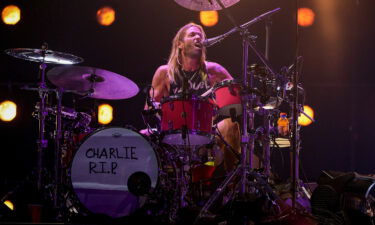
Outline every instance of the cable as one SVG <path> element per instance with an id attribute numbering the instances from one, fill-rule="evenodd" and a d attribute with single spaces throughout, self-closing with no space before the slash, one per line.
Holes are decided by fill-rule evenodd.
<path id="1" fill-rule="evenodd" d="M 300 170 L 301 170 L 305 180 L 307 183 L 309 182 L 307 178 L 307 177 L 306 173 L 302 164 L 302 160 L 301 159 L 299 160 Z M 306 185 L 310 192 L 312 193 L 312 190 L 309 185 Z"/>

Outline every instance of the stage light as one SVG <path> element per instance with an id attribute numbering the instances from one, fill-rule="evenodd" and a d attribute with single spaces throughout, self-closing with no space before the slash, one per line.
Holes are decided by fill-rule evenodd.
<path id="1" fill-rule="evenodd" d="M 98 23 L 104 26 L 110 26 L 115 20 L 115 10 L 113 8 L 106 6 L 101 8 L 97 11 L 97 19 Z"/>
<path id="2" fill-rule="evenodd" d="M 0 221 L 13 221 L 17 215 L 16 216 L 16 211 L 14 206 L 12 202 L 8 200 L 4 201 L 4 198 L 1 202 L 0 207 Z"/>
<path id="3" fill-rule="evenodd" d="M 14 102 L 7 100 L 6 100 L 0 103 L 0 119 L 3 121 L 9 122 L 13 120 L 16 117 L 17 113 L 17 106 Z"/>
<path id="4" fill-rule="evenodd" d="M 111 105 L 107 104 L 100 104 L 98 108 L 98 122 L 103 125 L 108 124 L 113 120 L 113 107 Z"/>
<path id="5" fill-rule="evenodd" d="M 303 27 L 307 27 L 312 25 L 314 23 L 315 15 L 314 11 L 308 8 L 299 8 L 298 11 L 298 25 Z"/>
<path id="6" fill-rule="evenodd" d="M 306 115 L 305 116 L 302 112 L 298 119 L 298 124 L 302 126 L 306 126 L 310 125 L 313 121 L 312 122 L 310 118 L 314 119 L 314 112 L 312 108 L 306 105 L 303 108 L 304 113 L 308 115 L 310 117 L 309 119 Z"/>
<path id="7" fill-rule="evenodd" d="M 10 25 L 14 25 L 18 23 L 20 21 L 21 17 L 21 10 L 15 5 L 9 5 L 5 7 L 4 8 L 2 11 L 2 19 L 5 24 Z"/>
<path id="8" fill-rule="evenodd" d="M 13 211 L 14 209 L 14 205 L 11 201 L 7 200 L 2 203 L 9 208 L 9 209 Z"/>
<path id="9" fill-rule="evenodd" d="M 203 25 L 209 27 L 213 26 L 217 24 L 219 19 L 219 16 L 217 11 L 200 11 L 200 20 L 202 24 Z"/>

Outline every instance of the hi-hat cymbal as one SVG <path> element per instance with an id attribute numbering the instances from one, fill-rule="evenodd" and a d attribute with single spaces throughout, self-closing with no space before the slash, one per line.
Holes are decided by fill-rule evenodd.
<path id="1" fill-rule="evenodd" d="M 75 66 L 60 66 L 54 68 L 47 72 L 47 78 L 55 85 L 64 89 L 74 90 L 88 97 L 99 99 L 110 99 L 108 100 L 125 99 L 130 98 L 136 95 L 139 91 L 138 86 L 131 80 L 121 75 L 105 70 L 91 67 Z"/>
<path id="2" fill-rule="evenodd" d="M 83 62 L 83 58 L 79 57 L 66 53 L 49 50 L 36 49 L 24 48 L 16 48 L 12 49 L 9 49 L 5 50 L 5 53 L 16 58 L 17 58 L 29 61 L 38 62 L 42 62 L 50 64 L 75 64 Z"/>
<path id="3" fill-rule="evenodd" d="M 223 8 L 217 3 L 217 0 L 175 0 L 175 2 L 184 7 L 191 10 L 200 11 L 220 10 Z M 221 0 L 222 3 L 225 8 L 227 8 L 239 2 L 239 0 Z"/>

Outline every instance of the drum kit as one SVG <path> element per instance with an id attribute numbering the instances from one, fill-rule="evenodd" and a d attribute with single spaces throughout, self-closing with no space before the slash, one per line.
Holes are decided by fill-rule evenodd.
<path id="1" fill-rule="evenodd" d="M 139 92 L 138 86 L 131 80 L 123 76 L 103 69 L 72 65 L 83 62 L 82 58 L 70 54 L 49 50 L 47 44 L 43 44 L 41 49 L 30 49 L 26 48 L 8 49 L 5 53 L 16 58 L 40 63 L 39 83 L 37 88 L 25 87 L 24 89 L 38 92 L 40 99 L 35 108 L 34 116 L 38 119 L 39 127 L 37 166 L 37 187 L 39 191 L 52 186 L 52 193 L 53 206 L 57 209 L 59 220 L 70 220 L 75 216 L 99 214 L 112 219 L 131 218 L 135 215 L 158 217 L 161 224 L 169 223 L 173 224 L 184 223 L 181 219 L 181 212 L 188 208 L 199 208 L 191 222 L 198 224 L 208 218 L 219 218 L 212 215 L 231 205 L 240 205 L 247 201 L 250 196 L 265 199 L 274 207 L 280 209 L 278 201 L 268 182 L 271 178 L 270 152 L 271 146 L 278 146 L 277 142 L 271 142 L 271 138 L 278 135 L 275 119 L 280 112 L 279 107 L 283 102 L 291 106 L 295 103 L 296 95 L 302 95 L 298 92 L 292 92 L 297 88 L 303 90 L 292 77 L 291 67 L 286 69 L 281 75 L 273 71 L 265 56 L 255 49 L 252 36 L 247 32 L 247 27 L 259 21 L 267 19 L 280 9 L 276 9 L 262 15 L 215 38 L 206 40 L 206 46 L 214 45 L 232 34 L 239 32 L 243 38 L 243 77 L 241 81 L 227 80 L 218 83 L 202 96 L 171 96 L 163 99 L 158 107 L 142 112 L 143 117 L 158 115 L 160 120 L 155 129 L 145 120 L 151 134 L 147 136 L 131 128 L 111 127 L 94 129 L 90 127 L 92 116 L 89 112 L 79 112 L 74 109 L 62 106 L 63 93 L 72 93 L 83 98 L 104 99 L 114 100 L 131 98 Z M 212 175 L 217 165 L 223 161 L 223 155 L 216 143 L 215 135 L 237 157 L 239 162 L 236 168 L 225 175 L 213 190 L 211 185 L 214 181 Z M 55 128 L 52 137 L 54 144 L 54 178 L 50 181 L 43 180 L 44 162 L 44 153 L 48 146 L 46 135 L 47 117 L 52 117 Z M 215 125 L 224 117 L 240 124 L 240 138 L 241 152 L 236 152 L 230 144 L 225 141 Z M 221 10 L 236 3 L 240 0 L 194 1 L 176 0 L 178 4 L 193 10 Z M 253 165 L 254 146 L 259 142 L 262 149 L 261 164 L 262 170 Z M 250 46 L 265 66 L 254 65 L 248 66 L 248 50 Z M 56 93 L 56 106 L 47 105 L 46 99 L 51 93 Z M 298 132 L 292 130 L 285 139 L 298 138 Z M 49 64 L 61 65 L 53 68 L 46 73 L 46 69 Z M 47 87 L 46 77 L 56 87 L 52 88 Z M 259 125 L 254 122 L 257 116 L 262 118 Z M 245 212 L 242 218 L 248 217 Z M 299 108 L 302 102 L 297 102 Z"/>

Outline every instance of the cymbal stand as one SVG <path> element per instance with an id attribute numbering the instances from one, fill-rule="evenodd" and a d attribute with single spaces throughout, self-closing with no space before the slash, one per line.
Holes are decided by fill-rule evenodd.
<path id="1" fill-rule="evenodd" d="M 254 92 L 254 88 L 252 83 L 253 75 L 250 71 L 250 78 L 247 77 L 247 61 L 244 60 L 248 57 L 244 54 L 243 70 L 244 84 L 244 89 L 248 92 L 250 92 L 250 98 L 245 96 L 242 100 L 243 108 L 243 134 L 241 142 L 243 143 L 241 150 L 243 155 L 242 157 L 246 157 L 250 159 L 245 158 L 241 164 L 245 164 L 249 165 L 247 169 L 253 169 L 253 162 L 252 164 L 254 149 L 254 140 L 255 136 L 248 138 L 246 129 L 249 129 L 250 131 L 254 131 L 254 116 L 255 114 L 253 108 L 254 104 L 254 99 L 255 95 L 251 92 Z M 275 77 L 279 79 L 283 79 L 282 75 L 277 74 L 272 68 L 269 62 L 262 53 L 257 50 L 254 44 L 252 39 L 248 36 L 243 36 L 244 39 L 246 39 L 247 46 L 251 48 L 255 54 L 262 62 L 270 73 Z M 268 119 L 264 121 L 266 129 L 267 136 L 269 136 L 269 121 L 267 122 Z M 250 122 L 249 127 L 244 123 L 248 122 L 245 115 L 247 115 Z M 242 184 L 241 193 L 245 193 L 244 188 L 245 184 Z M 269 155 L 269 140 L 268 142 L 266 151 L 267 151 Z M 246 147 L 249 148 L 248 152 L 249 156 L 246 155 Z M 244 144 L 247 140 L 250 144 Z M 243 169 L 246 170 L 246 166 L 243 165 Z M 246 178 L 245 173 L 243 172 L 244 179 Z M 268 170 L 270 170 L 270 165 L 268 165 Z M 269 117 L 268 112 L 265 116 Z M 246 51 L 244 47 L 244 53 Z M 249 82 L 247 83 L 247 79 Z"/>
<path id="2" fill-rule="evenodd" d="M 247 132 L 249 131 L 253 132 L 254 128 L 254 118 L 255 114 L 253 108 L 254 102 L 256 97 L 254 93 L 253 78 L 253 74 L 252 72 L 248 78 L 248 50 L 250 46 L 258 57 L 265 65 L 270 72 L 276 77 L 276 74 L 266 59 L 255 47 L 253 43 L 253 37 L 248 33 L 247 27 L 252 24 L 264 19 L 269 19 L 272 14 L 280 10 L 280 8 L 275 9 L 264 14 L 240 26 L 237 25 L 232 17 L 220 0 L 216 0 L 235 27 L 235 28 L 223 35 L 221 39 L 218 38 L 220 41 L 231 33 L 238 31 L 240 31 L 242 38 L 242 52 L 243 58 L 242 67 L 243 87 L 245 91 L 242 96 L 242 108 L 243 112 L 241 144 L 241 152 L 242 156 L 241 161 L 241 165 L 242 169 L 241 174 L 241 181 L 240 194 L 243 195 L 247 192 L 247 172 L 251 169 L 253 169 L 253 162 L 254 144 L 255 134 Z M 267 32 L 267 44 L 269 37 L 269 26 L 266 30 Z M 268 58 L 268 45 L 265 52 Z"/>
<path id="3" fill-rule="evenodd" d="M 243 66 L 242 70 L 243 76 L 243 87 L 245 91 L 242 96 L 242 115 L 241 155 L 241 178 L 240 195 L 245 195 L 247 191 L 247 185 L 248 181 L 247 177 L 248 173 L 253 167 L 254 142 L 255 136 L 254 131 L 254 119 L 255 113 L 253 109 L 254 102 L 256 97 L 252 91 L 254 86 L 253 83 L 253 74 L 251 71 L 249 78 L 247 73 L 248 65 L 248 51 L 251 40 L 247 39 L 249 34 L 247 30 L 243 30 L 241 33 L 243 42 L 242 41 L 243 51 L 243 60 L 242 64 Z"/>
<path id="4" fill-rule="evenodd" d="M 61 148 L 60 143 L 62 136 L 61 122 L 62 112 L 62 101 L 63 89 L 59 87 L 56 91 L 57 105 L 56 111 L 55 130 L 54 137 L 55 141 L 54 162 L 54 171 L 55 169 L 54 180 L 55 184 L 53 195 L 53 200 L 54 206 L 56 209 L 60 209 L 60 197 L 59 199 L 60 188 L 62 184 L 61 163 Z M 59 218 L 62 215 L 58 215 Z"/>
<path id="5" fill-rule="evenodd" d="M 269 110 L 262 108 L 261 107 L 261 112 L 263 116 L 262 138 L 263 160 L 262 162 L 264 169 L 264 173 L 268 178 L 271 174 L 270 155 L 270 143 L 271 123 L 271 116 L 270 110 Z"/>
<path id="6" fill-rule="evenodd" d="M 45 137 L 45 119 L 48 113 L 46 109 L 46 98 L 49 90 L 47 88 L 45 80 L 45 72 L 47 65 L 45 62 L 46 51 L 48 50 L 48 46 L 45 42 L 42 46 L 42 55 L 43 57 L 42 62 L 39 66 L 39 78 L 40 80 L 38 90 L 40 99 L 39 104 L 39 113 L 38 117 L 39 127 L 39 137 L 37 141 L 37 187 L 38 191 L 41 191 L 42 185 L 43 160 L 43 156 L 44 152 L 48 145 L 48 141 Z"/>
<path id="7" fill-rule="evenodd" d="M 47 68 L 47 64 L 45 62 L 45 58 L 48 47 L 48 43 L 43 43 L 42 48 L 42 62 L 39 67 L 39 78 L 40 80 L 38 90 L 40 99 L 39 104 L 39 113 L 38 117 L 39 123 L 39 138 L 37 141 L 38 145 L 37 154 L 37 188 L 39 192 L 42 191 L 43 179 L 42 181 L 43 167 L 43 158 L 45 150 L 48 146 L 48 141 L 45 137 L 45 119 L 48 114 L 48 110 L 46 106 L 46 102 L 47 94 L 52 90 L 48 88 L 47 89 L 45 72 Z M 62 134 L 61 127 L 61 116 L 62 106 L 61 108 L 62 96 L 63 90 L 59 88 L 56 92 L 57 104 L 55 125 L 54 142 L 54 146 L 55 150 L 54 155 L 54 179 L 53 200 L 53 204 L 54 208 L 60 208 L 59 199 L 60 187 L 62 183 L 61 170 L 61 161 L 60 142 Z"/>

